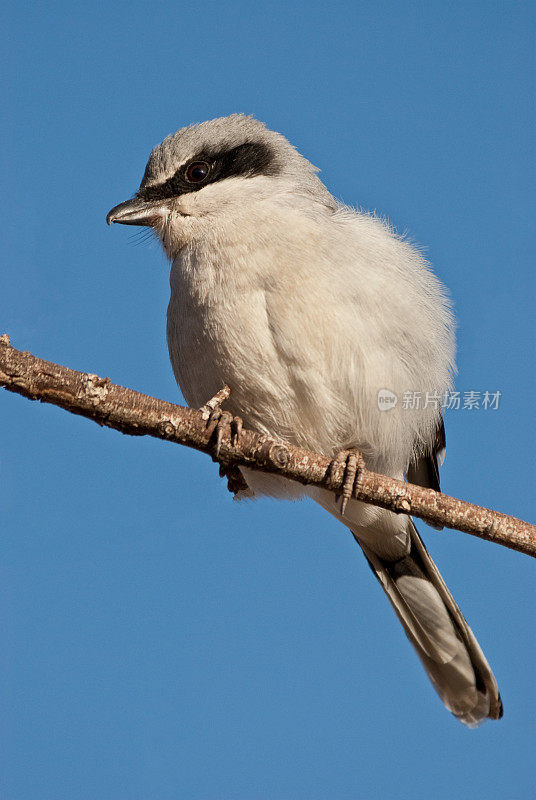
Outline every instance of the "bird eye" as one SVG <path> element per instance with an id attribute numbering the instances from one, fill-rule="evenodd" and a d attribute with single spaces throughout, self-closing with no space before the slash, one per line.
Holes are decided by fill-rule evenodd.
<path id="1" fill-rule="evenodd" d="M 200 183 L 204 181 L 208 175 L 210 170 L 210 167 L 208 163 L 200 161 L 196 161 L 188 165 L 184 173 L 186 180 L 190 183 Z"/>

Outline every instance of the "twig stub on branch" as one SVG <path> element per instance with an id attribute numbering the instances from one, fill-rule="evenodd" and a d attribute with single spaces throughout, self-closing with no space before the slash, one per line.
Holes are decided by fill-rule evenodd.
<path id="1" fill-rule="evenodd" d="M 11 345 L 6 334 L 0 337 L 0 386 L 34 400 L 55 404 L 73 413 L 85 416 L 100 424 L 131 435 L 147 435 L 185 445 L 212 455 L 214 448 L 203 411 L 186 408 L 154 398 L 114 384 L 108 379 L 89 373 L 81 373 L 15 349 Z M 468 503 L 431 490 L 409 484 L 360 468 L 354 492 L 357 499 L 400 513 L 408 513 L 440 526 L 457 529 L 497 543 L 532 556 L 536 556 L 536 526 L 507 515 Z M 223 430 L 218 459 L 228 474 L 237 475 L 237 466 L 243 466 L 275 473 L 306 484 L 315 484 L 340 495 L 344 485 L 345 463 L 338 463 L 328 457 L 242 428 L 239 437 L 233 437 L 229 425 Z"/>

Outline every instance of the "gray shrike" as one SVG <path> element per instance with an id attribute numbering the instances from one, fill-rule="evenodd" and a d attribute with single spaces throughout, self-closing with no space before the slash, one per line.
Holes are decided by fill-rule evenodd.
<path id="1" fill-rule="evenodd" d="M 402 399 L 406 392 L 439 397 L 450 389 L 454 360 L 453 319 L 445 291 L 420 253 L 378 217 L 340 205 L 317 177 L 317 170 L 282 136 L 250 116 L 236 114 L 183 128 L 153 149 L 137 194 L 109 211 L 107 222 L 152 227 L 171 262 L 171 296 L 167 314 L 168 347 L 175 376 L 189 405 L 200 407 L 226 384 L 231 388 L 228 411 L 242 418 L 246 427 L 331 456 L 357 448 L 370 470 L 439 490 L 437 466 L 444 451 L 444 433 L 438 401 L 413 409 L 400 402 L 385 410 L 378 401 L 381 394 Z M 346 503 L 324 490 L 241 468 L 253 494 L 292 498 L 308 495 L 347 526 L 362 549 L 444 705 L 469 728 L 502 715 L 502 705 L 495 678 L 475 638 L 428 553 L 410 517 L 351 499 Z"/>

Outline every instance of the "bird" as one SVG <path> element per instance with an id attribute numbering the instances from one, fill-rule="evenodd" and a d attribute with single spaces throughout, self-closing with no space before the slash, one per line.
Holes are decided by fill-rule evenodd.
<path id="1" fill-rule="evenodd" d="M 200 408 L 225 385 L 230 388 L 226 411 L 249 429 L 354 464 L 402 480 L 439 490 L 438 468 L 444 455 L 445 437 L 439 398 L 451 390 L 455 364 L 454 318 L 448 294 L 418 248 L 377 215 L 341 204 L 321 181 L 317 169 L 285 137 L 251 115 L 233 114 L 183 127 L 152 149 L 138 192 L 109 211 L 106 222 L 151 227 L 171 263 L 167 332 L 169 355 L 176 380 L 189 406 Z M 360 546 L 440 699 L 457 720 L 471 728 L 502 716 L 503 707 L 495 677 L 481 649 L 421 539 L 412 518 L 318 488 L 241 467 L 245 488 L 238 494 L 295 499 L 310 497 L 347 527 Z M 408 394 L 430 402 L 404 402 Z"/>

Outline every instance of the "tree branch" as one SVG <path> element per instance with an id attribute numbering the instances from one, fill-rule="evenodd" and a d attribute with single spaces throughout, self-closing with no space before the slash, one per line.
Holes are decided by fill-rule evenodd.
<path id="1" fill-rule="evenodd" d="M 75 371 L 17 350 L 10 345 L 9 338 L 5 335 L 0 337 L 0 386 L 31 399 L 55 404 L 73 413 L 82 415 L 100 424 L 130 435 L 148 435 L 191 447 L 214 456 L 213 425 L 207 425 L 207 406 L 202 410 L 189 409 L 160 400 L 111 383 L 109 379 Z M 434 524 L 460 530 L 529 555 L 536 557 L 536 525 L 432 491 L 363 469 L 359 469 L 354 495 L 357 499 L 400 513 L 412 514 Z M 242 430 L 237 441 L 231 442 L 231 430 L 227 424 L 221 443 L 218 460 L 224 473 L 236 475 L 238 465 L 274 473 L 302 483 L 316 485 L 338 494 L 342 492 L 345 468 L 343 463 L 252 431 Z"/>

